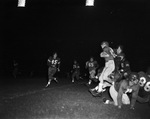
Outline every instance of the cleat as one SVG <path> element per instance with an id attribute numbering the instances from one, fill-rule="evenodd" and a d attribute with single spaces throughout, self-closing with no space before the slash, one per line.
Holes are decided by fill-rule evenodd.
<path id="1" fill-rule="evenodd" d="M 95 97 L 102 97 L 102 92 L 98 92 L 92 95 Z"/>
<path id="2" fill-rule="evenodd" d="M 107 99 L 104 97 L 103 99 L 104 105 Z"/>
<path id="3" fill-rule="evenodd" d="M 97 92 L 96 90 L 89 89 L 88 91 L 94 96 Z"/>
<path id="4" fill-rule="evenodd" d="M 58 84 L 58 81 L 55 77 L 54 79 Z"/>
<path id="5" fill-rule="evenodd" d="M 106 91 L 106 89 L 105 87 L 102 91 L 102 92 Z"/>
<path id="6" fill-rule="evenodd" d="M 94 88 L 88 90 L 92 91 L 96 91 L 96 89 Z"/>
<path id="7" fill-rule="evenodd" d="M 47 84 L 45 87 L 48 87 L 49 86 L 51 82 L 49 80 Z"/>
<path id="8" fill-rule="evenodd" d="M 90 86 L 90 84 L 88 83 L 86 83 L 86 86 Z"/>
<path id="9" fill-rule="evenodd" d="M 103 103 L 105 104 L 109 104 L 109 102 L 111 101 L 107 100 Z"/>
<path id="10" fill-rule="evenodd" d="M 44 87 L 47 87 L 51 84 L 48 84 Z"/>
<path id="11" fill-rule="evenodd" d="M 72 79 L 72 83 L 74 83 L 74 79 Z"/>

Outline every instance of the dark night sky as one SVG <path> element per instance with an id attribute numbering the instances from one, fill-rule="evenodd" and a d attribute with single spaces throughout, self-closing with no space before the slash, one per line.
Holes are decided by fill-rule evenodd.
<path id="1" fill-rule="evenodd" d="M 1 11 L 5 11 L 1 15 L 3 19 L 2 25 L 2 29 L 1 48 L 1 73 L 10 72 L 13 59 L 14 58 L 18 61 L 22 70 L 39 69 L 39 71 L 46 71 L 47 66 L 46 65 L 47 58 L 56 50 L 62 61 L 62 66 L 61 64 L 63 70 L 68 70 L 71 66 L 74 58 L 77 58 L 83 67 L 86 60 L 87 61 L 91 55 L 95 57 L 99 62 L 102 67 L 104 65 L 104 61 L 99 56 L 101 50 L 100 45 L 103 40 L 107 41 L 112 42 L 111 46 L 114 48 L 121 43 L 124 47 L 124 51 L 128 60 L 131 64 L 131 68 L 136 71 L 145 70 L 150 65 L 149 60 L 150 51 L 149 43 L 150 35 L 149 37 L 150 19 L 150 5 L 147 1 L 143 0 L 128 0 L 125 2 L 122 0 L 119 2 L 115 0 L 95 0 L 95 7 L 85 7 L 84 4 L 85 0 L 64 0 L 55 0 L 53 3 L 52 0 L 27 0 L 26 8 L 17 8 L 17 0 L 5 0 L 4 5 Z"/>

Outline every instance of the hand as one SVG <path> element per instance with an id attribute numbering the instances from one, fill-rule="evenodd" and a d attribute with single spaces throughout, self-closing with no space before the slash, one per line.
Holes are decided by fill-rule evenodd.
<path id="1" fill-rule="evenodd" d="M 58 69 L 58 73 L 60 71 L 59 67 Z"/>
<path id="2" fill-rule="evenodd" d="M 135 109 L 132 105 L 130 108 L 130 109 L 134 110 Z"/>
<path id="3" fill-rule="evenodd" d="M 98 79 L 98 76 L 95 76 L 96 79 Z"/>
<path id="4" fill-rule="evenodd" d="M 125 92 L 125 94 L 129 92 L 129 90 L 128 88 Z"/>
<path id="5" fill-rule="evenodd" d="M 132 89 L 127 89 L 125 92 L 125 94 L 129 92 L 130 94 L 132 91 Z"/>

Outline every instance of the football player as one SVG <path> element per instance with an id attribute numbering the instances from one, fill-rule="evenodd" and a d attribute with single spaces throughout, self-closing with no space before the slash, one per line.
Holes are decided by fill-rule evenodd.
<path id="1" fill-rule="evenodd" d="M 14 61 L 13 59 L 13 74 L 14 78 L 17 78 L 18 72 L 19 74 L 18 69 L 18 64 L 15 59 Z"/>
<path id="2" fill-rule="evenodd" d="M 145 102 L 149 102 L 150 105 L 150 97 L 149 99 L 150 95 L 150 78 L 147 71 L 146 73 L 142 71 L 140 71 L 139 74 L 139 85 L 140 87 L 137 101 L 142 102 L 142 103 Z"/>
<path id="3" fill-rule="evenodd" d="M 54 53 L 52 58 L 51 55 L 48 59 L 47 63 L 48 67 L 48 82 L 46 86 L 46 87 L 50 85 L 51 81 L 54 80 L 57 82 L 58 82 L 56 78 L 54 77 L 53 77 L 56 72 L 61 70 L 59 69 L 60 67 L 60 58 L 57 57 L 57 53 Z"/>
<path id="4" fill-rule="evenodd" d="M 115 65 L 115 70 L 118 71 L 120 70 L 121 66 L 121 61 L 122 63 L 125 56 L 124 52 L 123 54 L 123 50 L 122 46 L 118 46 L 118 48 L 116 49 L 114 49 L 114 51 L 116 55 L 115 59 L 114 57 Z"/>
<path id="5" fill-rule="evenodd" d="M 129 74 L 128 80 L 123 80 L 118 83 L 114 83 L 114 85 L 112 85 L 109 91 L 110 91 L 110 94 L 113 100 L 113 102 L 112 102 L 108 100 L 104 100 L 105 104 L 113 104 L 117 106 L 119 107 L 117 108 L 121 108 L 122 106 L 122 104 L 130 104 L 130 109 L 134 109 L 136 101 L 140 102 L 141 103 L 145 103 L 150 102 L 150 80 L 144 72 L 134 73 L 133 72 Z M 125 94 L 130 93 L 131 95 L 131 102 L 129 99 L 128 95 Z"/>
<path id="6" fill-rule="evenodd" d="M 92 79 L 94 79 L 95 78 L 96 70 L 98 67 L 99 66 L 96 60 L 95 61 L 93 57 L 91 57 L 89 61 L 86 62 L 86 64 L 85 68 L 88 68 L 89 72 L 89 81 L 87 85 L 90 85 L 92 83 Z"/>
<path id="7" fill-rule="evenodd" d="M 75 60 L 74 61 L 72 72 L 72 82 L 74 82 L 75 77 L 78 81 L 80 77 L 80 67 L 79 63 Z"/>
<path id="8" fill-rule="evenodd" d="M 123 78 L 127 78 L 131 72 L 130 68 L 130 64 L 129 63 L 125 58 L 125 53 L 124 55 L 122 46 L 118 46 L 118 48 L 114 50 L 115 54 L 118 55 L 114 58 L 115 64 L 115 72 L 114 70 L 113 74 L 116 75 L 115 73 L 120 73 L 120 77 L 121 75 L 120 80 Z"/>
<path id="9" fill-rule="evenodd" d="M 102 42 L 101 46 L 103 50 L 103 52 L 101 52 L 100 57 L 104 58 L 105 60 L 105 67 L 104 67 L 102 72 L 100 76 L 99 77 L 99 85 L 92 89 L 90 89 L 90 91 L 93 95 L 93 92 L 95 96 L 100 94 L 100 96 L 102 92 L 106 90 L 105 87 L 110 86 L 111 86 L 112 81 L 111 80 L 109 77 L 110 74 L 115 70 L 115 66 L 114 59 L 116 56 L 116 55 L 111 47 L 109 47 L 109 43 L 107 42 Z"/>
<path id="10" fill-rule="evenodd" d="M 119 82 L 112 83 L 114 84 L 110 87 L 109 91 L 111 98 L 112 96 L 113 101 L 105 100 L 104 98 L 104 103 L 107 104 L 115 104 L 113 105 L 118 106 L 119 110 L 122 106 L 122 104 L 130 104 L 130 108 L 133 109 L 134 109 L 135 104 L 138 94 L 139 90 L 139 86 L 138 81 L 139 83 L 139 77 L 138 73 L 132 72 L 128 78 L 129 78 L 128 80 L 124 79 L 126 80 L 122 80 Z M 131 103 L 130 100 L 130 99 L 128 95 L 126 94 L 128 93 L 132 93 L 131 99 Z"/>

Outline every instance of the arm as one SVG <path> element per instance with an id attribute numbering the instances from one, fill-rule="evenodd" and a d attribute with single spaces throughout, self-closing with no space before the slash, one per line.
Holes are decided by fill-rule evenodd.
<path id="1" fill-rule="evenodd" d="M 110 52 L 113 57 L 115 58 L 117 56 L 112 48 L 110 48 Z"/>
<path id="2" fill-rule="evenodd" d="M 97 61 L 95 61 L 95 65 L 96 69 L 100 66 L 99 65 Z"/>
<path id="3" fill-rule="evenodd" d="M 57 68 L 59 72 L 60 70 L 60 59 L 58 59 L 58 68 Z"/>
<path id="4" fill-rule="evenodd" d="M 88 62 L 87 60 L 85 67 L 86 68 L 88 68 Z"/>
<path id="5" fill-rule="evenodd" d="M 109 57 L 109 55 L 105 52 L 101 52 L 100 57 Z"/>
<path id="6" fill-rule="evenodd" d="M 50 66 L 52 61 L 52 58 L 50 56 L 47 61 L 47 65 Z"/>

